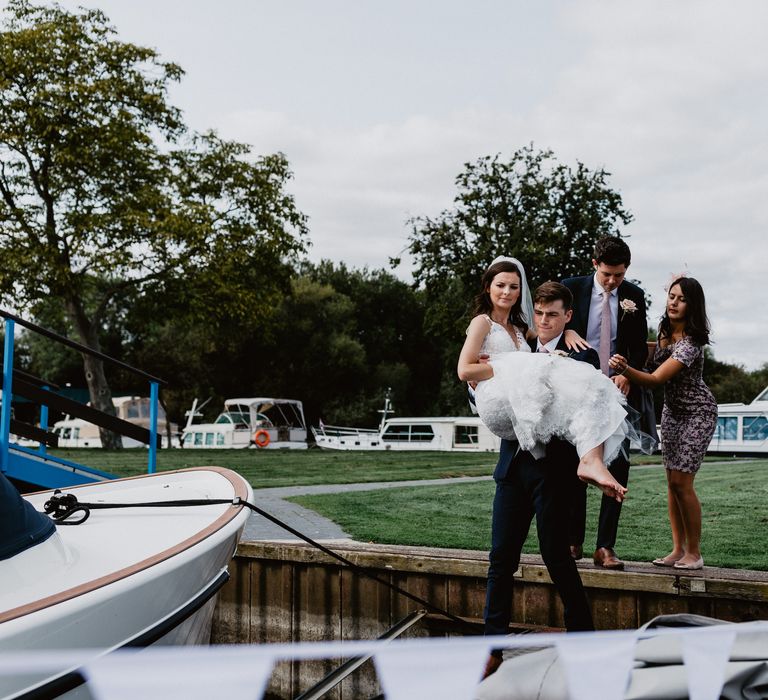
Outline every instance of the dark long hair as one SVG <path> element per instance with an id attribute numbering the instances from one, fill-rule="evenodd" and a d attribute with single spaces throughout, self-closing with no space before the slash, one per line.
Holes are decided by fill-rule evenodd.
<path id="1" fill-rule="evenodd" d="M 524 335 L 529 328 L 522 315 L 522 276 L 518 267 L 514 263 L 507 261 L 501 261 L 490 266 L 483 274 L 481 278 L 480 292 L 474 297 L 473 315 L 490 314 L 493 308 L 490 298 L 489 289 L 492 282 L 496 275 L 506 272 L 517 274 L 521 284 L 519 297 L 510 310 L 509 319 L 511 323 L 522 330 Z"/>
<path id="2" fill-rule="evenodd" d="M 710 324 L 706 313 L 705 298 L 702 286 L 696 279 L 690 277 L 682 276 L 673 281 L 669 286 L 668 291 L 678 284 L 686 301 L 686 310 L 684 331 L 686 335 L 691 337 L 696 343 L 702 346 L 710 343 Z M 672 326 L 667 314 L 665 305 L 665 311 L 660 323 L 658 333 L 659 338 L 664 337 L 668 339 L 672 337 Z"/>

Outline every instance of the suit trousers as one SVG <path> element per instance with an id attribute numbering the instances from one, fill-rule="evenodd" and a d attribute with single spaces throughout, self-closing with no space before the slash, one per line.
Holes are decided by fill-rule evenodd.
<path id="1" fill-rule="evenodd" d="M 563 604 L 565 625 L 568 631 L 594 630 L 591 613 L 576 565 L 570 555 L 568 544 L 568 513 L 572 495 L 569 467 L 578 463 L 574 448 L 569 444 L 555 439 L 547 447 L 547 453 L 543 459 L 537 460 L 528 452 L 518 451 L 503 478 L 496 478 L 496 489 L 493 506 L 492 535 L 484 616 L 485 622 L 484 634 L 507 634 L 511 617 L 514 574 L 519 566 L 521 551 L 532 521 L 535 515 L 541 555 Z"/>

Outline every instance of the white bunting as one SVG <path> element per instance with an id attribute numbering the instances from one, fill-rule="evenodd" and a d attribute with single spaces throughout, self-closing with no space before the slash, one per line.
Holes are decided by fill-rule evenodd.
<path id="1" fill-rule="evenodd" d="M 571 700 L 594 700 L 596 693 L 595 679 L 600 678 L 599 693 L 600 700 L 623 700 L 627 689 L 631 670 L 633 665 L 636 637 L 632 634 L 590 635 L 578 634 L 576 635 L 563 635 L 556 643 Z"/>
<path id="2" fill-rule="evenodd" d="M 192 700 L 209 700 L 217 697 L 262 698 L 273 667 L 273 660 L 270 656 L 255 655 L 251 658 L 246 658 L 241 654 L 219 654 L 209 648 L 202 647 L 193 649 L 188 648 L 187 653 L 164 653 L 158 650 L 146 652 L 112 654 L 91 663 L 84 669 L 90 691 L 96 700 L 165 700 L 176 697 Z"/>
<path id="3" fill-rule="evenodd" d="M 374 661 L 379 678 L 387 700 L 412 700 L 416 698 L 439 698 L 443 700 L 471 700 L 483 673 L 485 662 L 490 653 L 490 646 L 479 643 L 472 646 L 458 646 L 454 648 L 444 645 L 415 653 L 405 646 L 393 644 L 375 653 Z"/>
<path id="4" fill-rule="evenodd" d="M 689 696 L 690 700 L 719 700 L 725 674 L 726 667 L 736 634 L 736 629 L 714 634 L 685 634 L 682 638 L 682 653 L 688 679 Z"/>

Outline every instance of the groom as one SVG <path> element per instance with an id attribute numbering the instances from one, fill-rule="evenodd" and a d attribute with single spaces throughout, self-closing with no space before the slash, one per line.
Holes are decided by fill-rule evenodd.
<path id="1" fill-rule="evenodd" d="M 513 588 L 513 577 L 519 566 L 521 551 L 532 521 L 535 515 L 541 556 L 563 604 L 565 625 L 568 631 L 594 630 L 591 613 L 576 565 L 570 554 L 568 535 L 568 512 L 572 497 L 570 473 L 575 477 L 579 459 L 576 450 L 570 443 L 555 439 L 547 443 L 545 456 L 537 460 L 531 453 L 520 450 L 517 442 L 502 440 L 499 459 L 494 474 L 496 489 L 493 505 L 492 536 L 487 583 L 484 631 L 486 635 L 507 634 L 511 616 Z M 572 353 L 566 347 L 562 335 L 571 316 L 572 294 L 563 284 L 547 281 L 534 292 L 534 321 L 539 336 L 530 343 L 533 352 L 561 351 L 580 361 L 586 361 L 599 369 L 598 355 L 593 349 Z M 494 650 L 487 664 L 484 677 L 494 672 L 501 663 L 501 650 Z"/>
<path id="2" fill-rule="evenodd" d="M 608 358 L 615 353 L 623 354 L 631 367 L 640 370 L 644 367 L 647 357 L 647 325 L 644 293 L 640 288 L 624 279 L 631 260 L 630 249 L 620 237 L 608 236 L 598 240 L 594 248 L 592 263 L 595 273 L 587 276 L 566 279 L 562 281 L 574 295 L 573 315 L 566 327 L 577 332 L 598 350 L 601 370 L 612 379 L 619 390 L 627 396 L 629 405 L 637 410 L 641 410 L 641 387 L 632 387 L 626 377 L 613 374 L 608 365 Z M 623 569 L 624 565 L 614 550 L 622 504 L 604 495 L 602 499 L 598 524 L 596 546 L 593 558 L 595 565 L 610 569 Z M 585 532 L 587 485 L 574 478 L 574 492 L 569 529 L 571 553 L 575 560 L 581 558 Z M 628 453 L 628 443 L 625 450 L 609 465 L 609 471 L 622 486 L 627 487 L 630 463 L 623 452 Z"/>

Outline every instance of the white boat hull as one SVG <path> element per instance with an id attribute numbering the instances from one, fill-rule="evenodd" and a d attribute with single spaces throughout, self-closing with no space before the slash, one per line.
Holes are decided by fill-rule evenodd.
<path id="1" fill-rule="evenodd" d="M 211 616 L 215 594 L 228 576 L 226 570 L 249 512 L 241 506 L 213 505 L 184 508 L 136 508 L 92 511 L 89 521 L 79 526 L 59 527 L 56 535 L 0 564 L 3 588 L 0 594 L 0 651 L 96 649 L 106 653 L 123 646 L 206 642 L 205 629 L 199 625 Z M 221 469 L 211 468 L 161 474 L 67 489 L 84 502 L 134 502 L 190 499 L 251 498 L 250 486 L 237 474 Z M 15 697 L 42 686 L 66 688 L 72 684 L 71 667 L 46 677 L 0 678 L 0 697 Z M 45 492 L 27 497 L 39 511 L 51 494 Z"/>
<path id="2" fill-rule="evenodd" d="M 357 450 L 372 451 L 441 451 L 464 452 L 497 452 L 500 445 L 500 438 L 492 434 L 478 417 L 417 417 L 415 418 L 391 418 L 386 420 L 379 431 L 361 429 L 326 426 L 312 429 L 317 446 L 327 449 L 351 451 Z"/>

